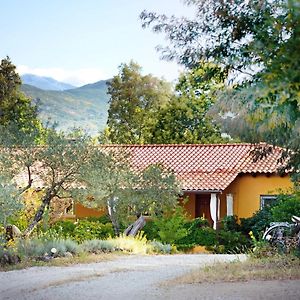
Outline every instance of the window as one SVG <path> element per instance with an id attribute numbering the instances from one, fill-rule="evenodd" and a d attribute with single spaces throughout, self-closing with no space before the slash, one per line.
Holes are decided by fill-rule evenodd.
<path id="1" fill-rule="evenodd" d="M 261 209 L 274 203 L 277 199 L 277 195 L 261 195 L 260 198 L 260 207 Z"/>

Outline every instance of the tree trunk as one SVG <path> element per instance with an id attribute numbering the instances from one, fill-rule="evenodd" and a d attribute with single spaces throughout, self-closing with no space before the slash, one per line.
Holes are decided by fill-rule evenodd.
<path id="1" fill-rule="evenodd" d="M 145 226 L 146 222 L 143 216 L 141 215 L 135 222 L 128 227 L 126 229 L 124 232 L 125 235 L 130 236 L 135 236 L 138 232 L 139 231 Z"/>
<path id="2" fill-rule="evenodd" d="M 33 220 L 29 226 L 26 229 L 23 234 L 23 237 L 28 237 L 32 232 L 36 226 L 42 219 L 44 213 L 47 206 L 51 205 L 50 204 L 51 199 L 55 196 L 55 193 L 53 193 L 53 190 L 49 190 L 45 195 L 42 200 L 42 203 L 39 208 L 35 215 Z"/>
<path id="3" fill-rule="evenodd" d="M 109 216 L 113 226 L 114 230 L 116 236 L 119 236 L 120 232 L 120 228 L 115 211 L 114 199 L 111 199 L 107 201 L 108 209 Z"/>

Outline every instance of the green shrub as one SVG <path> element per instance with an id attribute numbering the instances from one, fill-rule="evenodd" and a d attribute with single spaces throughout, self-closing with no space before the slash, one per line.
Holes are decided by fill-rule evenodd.
<path id="1" fill-rule="evenodd" d="M 51 228 L 57 232 L 61 233 L 61 235 L 65 237 L 69 237 L 73 236 L 74 231 L 76 227 L 76 223 L 75 225 L 74 222 L 67 220 L 63 221 L 59 221 L 54 224 Z"/>
<path id="2" fill-rule="evenodd" d="M 98 222 L 104 224 L 111 223 L 111 221 L 108 215 L 103 215 L 99 217 L 88 217 L 84 219 L 91 222 Z"/>
<path id="3" fill-rule="evenodd" d="M 277 201 L 276 201 L 270 205 L 266 206 L 260 210 L 255 213 L 250 218 L 240 219 L 241 223 L 241 230 L 244 234 L 248 234 L 251 230 L 257 239 L 261 237 L 266 228 L 269 227 L 271 222 L 291 222 L 291 217 L 294 215 L 300 215 L 300 193 L 297 189 L 292 195 L 279 195 Z"/>
<path id="4" fill-rule="evenodd" d="M 162 242 L 176 245 L 177 241 L 188 235 L 189 231 L 186 227 L 187 219 L 183 211 L 182 207 L 178 206 L 172 214 L 167 214 L 164 216 L 160 218 L 155 218 L 154 220 L 154 224 L 157 229 L 159 240 Z"/>
<path id="5" fill-rule="evenodd" d="M 228 231 L 232 231 L 236 232 L 241 231 L 241 227 L 238 223 L 238 218 L 235 214 L 234 216 L 225 216 L 221 221 L 221 225 L 223 230 Z"/>
<path id="6" fill-rule="evenodd" d="M 150 242 L 150 246 L 153 247 L 153 252 L 155 253 L 170 254 L 172 251 L 173 250 L 171 245 L 169 244 L 164 244 L 158 241 L 154 240 Z"/>
<path id="7" fill-rule="evenodd" d="M 249 248 L 251 244 L 250 241 L 243 233 L 239 232 L 220 230 L 218 233 L 217 239 L 217 243 L 216 245 L 221 249 L 222 249 L 221 253 L 244 253 Z"/>
<path id="8" fill-rule="evenodd" d="M 198 245 L 205 246 L 212 246 L 217 244 L 217 237 L 216 232 L 213 228 L 209 227 L 202 227 L 198 228 L 197 227 L 193 228 L 188 235 L 179 241 L 178 240 L 177 246 L 179 250 L 183 250 L 191 248 L 194 246 Z"/>
<path id="9" fill-rule="evenodd" d="M 97 222 L 92 222 L 85 220 L 80 220 L 76 226 L 73 232 L 72 238 L 79 242 L 82 242 L 86 240 L 99 239 L 106 239 L 113 235 L 114 234 L 112 224 L 110 223 L 104 224 Z"/>
<path id="10" fill-rule="evenodd" d="M 99 240 L 93 239 L 95 240 L 89 240 L 85 241 L 81 244 L 83 251 L 91 253 L 110 252 L 114 251 L 115 249 L 113 244 L 114 243 L 109 240 Z"/>
<path id="11" fill-rule="evenodd" d="M 158 229 L 154 221 L 152 220 L 147 220 L 145 225 L 142 229 L 148 240 L 159 240 L 160 238 L 158 234 Z"/>
<path id="12" fill-rule="evenodd" d="M 69 253 L 77 254 L 82 251 L 80 246 L 75 242 L 71 240 L 67 240 L 59 239 L 48 240 L 43 238 L 35 238 L 27 240 L 20 240 L 18 243 L 18 253 L 23 257 L 38 258 L 51 253 L 51 249 L 55 247 L 56 251 L 55 256 L 65 256 L 66 252 L 71 252 Z"/>
<path id="13" fill-rule="evenodd" d="M 241 225 L 241 230 L 245 235 L 249 235 L 249 232 L 252 231 L 255 237 L 258 238 L 262 237 L 263 233 L 268 226 L 269 226 L 270 222 L 273 222 L 273 218 L 271 210 L 276 204 L 276 202 L 268 206 L 266 206 L 262 209 L 254 213 L 252 217 L 248 218 L 242 218 L 240 219 Z"/>
<path id="14" fill-rule="evenodd" d="M 286 222 L 284 221 L 291 222 L 292 215 L 300 216 L 300 191 L 296 192 L 292 195 L 281 195 L 278 197 L 278 201 L 275 206 L 272 207 L 271 212 L 273 221 L 280 222 Z"/>
<path id="15" fill-rule="evenodd" d="M 45 232 L 46 235 L 54 235 L 54 232 L 56 232 L 56 237 L 73 239 L 79 242 L 82 242 L 86 240 L 97 239 L 105 239 L 109 237 L 114 235 L 113 228 L 108 216 L 103 216 L 99 217 L 89 217 L 84 219 L 80 219 L 79 221 L 75 223 L 69 220 L 61 221 L 56 222 L 50 229 Z"/>

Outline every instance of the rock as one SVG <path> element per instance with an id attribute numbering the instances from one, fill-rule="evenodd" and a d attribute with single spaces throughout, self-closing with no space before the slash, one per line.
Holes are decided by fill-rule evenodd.
<path id="1" fill-rule="evenodd" d="M 64 256 L 69 258 L 73 257 L 73 254 L 72 253 L 67 251 Z"/>

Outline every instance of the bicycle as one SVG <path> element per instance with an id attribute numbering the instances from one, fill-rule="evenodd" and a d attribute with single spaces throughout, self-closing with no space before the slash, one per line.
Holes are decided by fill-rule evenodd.
<path id="1" fill-rule="evenodd" d="M 263 235 L 263 240 L 268 241 L 271 245 L 275 247 L 280 251 L 286 253 L 290 252 L 291 249 L 296 249 L 300 252 L 300 217 L 294 216 L 293 215 L 292 220 L 293 223 L 283 222 L 274 222 L 270 223 L 270 227 L 266 229 Z"/>

